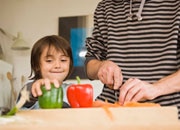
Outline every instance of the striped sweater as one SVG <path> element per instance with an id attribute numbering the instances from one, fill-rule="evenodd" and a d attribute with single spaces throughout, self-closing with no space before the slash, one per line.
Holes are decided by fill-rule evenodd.
<path id="1" fill-rule="evenodd" d="M 101 60 L 110 60 L 116 63 L 121 68 L 123 75 L 124 81 L 132 77 L 135 77 L 148 82 L 152 83 L 160 79 L 165 76 L 172 74 L 180 68 L 180 0 L 146 0 L 143 6 L 140 0 L 102 0 L 98 5 L 95 11 L 94 16 L 94 27 L 92 37 L 88 37 L 86 40 L 87 53 L 86 56 L 86 64 L 90 60 L 95 58 Z M 176 92 L 171 94 L 158 97 L 150 102 L 160 103 L 163 106 L 167 106 L 176 105 L 179 110 L 179 119 L 180 117 L 180 92 Z M 112 103 L 116 101 L 114 94 L 114 90 L 110 90 L 108 87 L 104 86 L 101 94 L 96 98 L 102 100 L 108 99 L 107 100 Z M 140 5 L 142 6 L 140 12 Z M 141 18 L 139 16 L 140 14 Z"/>

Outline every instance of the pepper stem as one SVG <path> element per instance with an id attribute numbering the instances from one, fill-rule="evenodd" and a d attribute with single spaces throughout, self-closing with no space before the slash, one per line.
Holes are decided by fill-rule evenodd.
<path id="1" fill-rule="evenodd" d="M 80 84 L 80 77 L 78 76 L 76 76 L 77 83 Z"/>

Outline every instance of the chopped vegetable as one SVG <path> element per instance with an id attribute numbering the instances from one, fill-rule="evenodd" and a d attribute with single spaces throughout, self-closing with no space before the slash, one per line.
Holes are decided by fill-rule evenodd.
<path id="1" fill-rule="evenodd" d="M 114 119 L 113 115 L 108 106 L 103 106 L 102 108 L 104 109 L 108 117 L 112 120 L 114 120 Z"/>
<path id="2" fill-rule="evenodd" d="M 93 103 L 93 107 L 101 107 L 105 106 L 112 107 L 160 107 L 160 104 L 155 103 L 151 103 L 147 102 L 146 103 L 132 102 L 128 102 L 123 105 L 118 104 L 117 102 L 113 103 L 108 103 L 106 100 L 105 102 L 101 101 L 94 101 Z"/>

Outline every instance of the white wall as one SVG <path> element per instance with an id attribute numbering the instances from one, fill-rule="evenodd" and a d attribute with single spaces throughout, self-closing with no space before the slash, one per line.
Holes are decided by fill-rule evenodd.
<path id="1" fill-rule="evenodd" d="M 58 18 L 63 16 L 67 16 L 84 15 L 93 14 L 94 11 L 97 4 L 100 0 L 0 0 L 0 28 L 2 28 L 9 33 L 15 36 L 16 36 L 18 31 L 22 32 L 24 37 L 31 47 L 37 40 L 46 35 L 57 34 L 58 34 Z M 10 52 L 8 52 L 12 54 L 11 60 L 12 59 L 11 63 L 13 64 L 14 70 L 14 77 L 16 78 L 14 83 L 18 92 L 21 87 L 21 77 L 23 74 L 26 78 L 29 76 L 30 72 L 30 50 L 28 51 L 24 51 L 20 52 L 14 51 Z M 102 84 L 98 81 L 96 81 L 82 80 L 82 83 L 91 83 L 95 88 L 94 87 L 95 92 L 94 94 L 95 96 L 99 94 L 102 88 Z M 77 81 L 71 80 L 67 82 L 75 82 Z M 7 44 L 9 43 L 5 43 L 3 44 Z"/>

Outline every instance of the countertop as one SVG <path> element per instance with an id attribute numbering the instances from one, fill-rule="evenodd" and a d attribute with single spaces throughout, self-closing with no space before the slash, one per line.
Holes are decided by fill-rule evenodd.
<path id="1" fill-rule="evenodd" d="M 18 112 L 15 116 L 7 117 L 0 117 L 0 130 L 49 130 L 53 129 L 55 130 L 59 129 L 64 130 L 93 130 L 97 129 L 102 130 L 141 130 L 180 130 L 180 121 L 177 116 L 177 107 L 135 107 L 133 108 L 107 108 L 109 109 L 101 108 L 80 108 L 58 109 L 49 109 L 27 110 L 22 110 Z"/>

